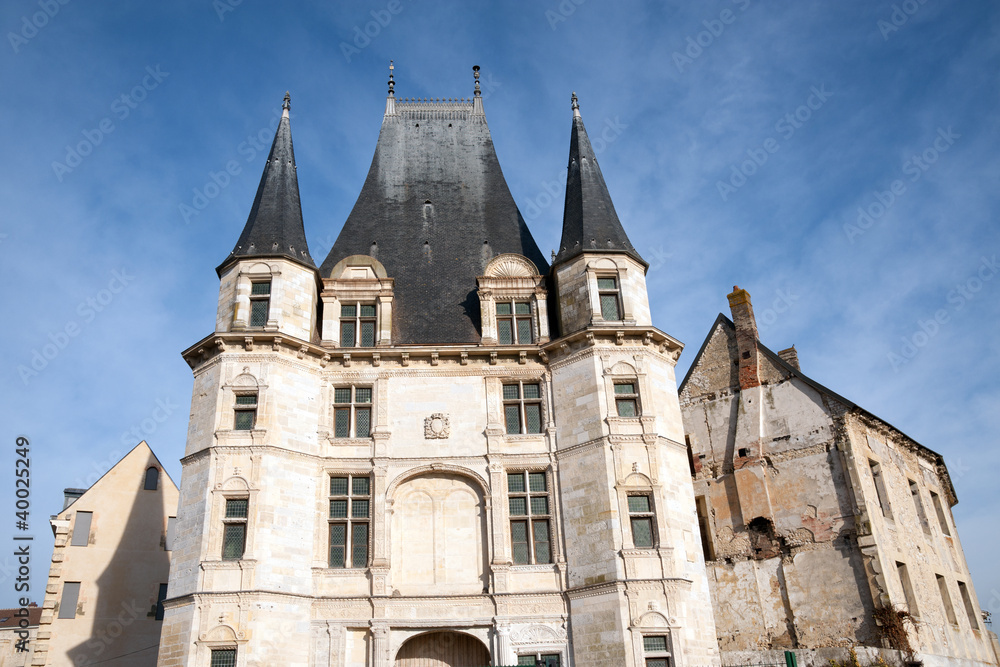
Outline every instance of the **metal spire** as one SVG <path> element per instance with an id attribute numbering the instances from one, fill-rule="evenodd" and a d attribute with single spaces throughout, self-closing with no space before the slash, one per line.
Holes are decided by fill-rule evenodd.
<path id="1" fill-rule="evenodd" d="M 390 97 L 394 97 L 394 78 L 393 73 L 394 67 L 393 60 L 390 60 L 389 71 L 388 90 L 388 94 Z"/>
<path id="2" fill-rule="evenodd" d="M 481 92 L 479 80 L 480 76 L 479 72 L 480 68 L 477 64 L 473 68 L 475 84 L 474 97 L 481 97 Z"/>
<path id="3" fill-rule="evenodd" d="M 287 90 L 283 100 L 282 109 L 282 118 L 288 118 L 290 114 L 290 94 Z"/>
<path id="4" fill-rule="evenodd" d="M 574 90 L 571 100 L 572 100 L 573 117 L 581 117 L 577 95 Z"/>

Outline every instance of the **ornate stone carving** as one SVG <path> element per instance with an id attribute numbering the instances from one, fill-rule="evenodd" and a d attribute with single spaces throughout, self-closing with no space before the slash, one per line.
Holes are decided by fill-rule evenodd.
<path id="1" fill-rule="evenodd" d="M 450 435 L 450 424 L 449 417 L 442 413 L 434 413 L 424 419 L 424 431 L 425 439 L 447 439 Z"/>

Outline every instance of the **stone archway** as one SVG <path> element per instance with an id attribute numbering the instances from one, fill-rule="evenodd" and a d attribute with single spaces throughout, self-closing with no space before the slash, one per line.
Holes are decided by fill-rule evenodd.
<path id="1" fill-rule="evenodd" d="M 407 640 L 398 651 L 393 667 L 488 667 L 491 663 L 490 651 L 477 639 L 467 634 L 445 631 L 422 634 Z"/>

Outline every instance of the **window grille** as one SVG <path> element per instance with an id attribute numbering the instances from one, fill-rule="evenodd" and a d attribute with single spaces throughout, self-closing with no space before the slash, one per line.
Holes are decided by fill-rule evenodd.
<path id="1" fill-rule="evenodd" d="M 543 564 L 552 562 L 550 527 L 551 509 L 551 499 L 549 494 L 547 474 L 543 472 L 522 471 L 508 474 L 508 502 L 510 518 L 513 559 L 514 564 Z"/>
<path id="2" fill-rule="evenodd" d="M 531 313 L 531 307 L 529 302 L 505 301 L 496 303 L 498 343 L 502 345 L 517 344 L 530 344 L 534 342 L 533 319 Z"/>
<path id="3" fill-rule="evenodd" d="M 271 281 L 251 282 L 250 307 L 251 305 L 250 320 L 250 327 L 262 327 L 266 325 L 269 317 L 269 306 L 271 290 Z"/>
<path id="4" fill-rule="evenodd" d="M 355 437 L 360 438 L 369 437 L 371 432 L 372 396 L 372 387 L 351 386 L 347 387 L 338 387 L 334 389 L 334 437 L 343 438 Z"/>
<path id="5" fill-rule="evenodd" d="M 627 381 L 625 382 L 615 382 L 614 387 L 616 410 L 619 417 L 636 417 L 640 415 L 640 408 L 638 391 L 635 381 Z"/>
<path id="6" fill-rule="evenodd" d="M 655 546 L 654 517 L 650 494 L 637 494 L 627 496 L 628 508 L 634 547 L 639 548 L 650 548 Z"/>
<path id="7" fill-rule="evenodd" d="M 236 648 L 229 648 L 227 649 L 211 649 L 211 667 L 236 667 Z"/>
<path id="8" fill-rule="evenodd" d="M 533 434 L 542 432 L 541 400 L 541 385 L 537 383 L 529 383 L 520 382 L 503 385 L 503 395 L 505 426 L 507 434 Z"/>
<path id="9" fill-rule="evenodd" d="M 255 427 L 257 412 L 257 403 L 258 397 L 256 393 L 251 394 L 238 394 L 235 398 L 235 409 L 234 430 L 251 430 Z"/>
<path id="10" fill-rule="evenodd" d="M 622 320 L 621 311 L 621 300 L 617 277 L 598 277 L 597 280 L 601 311 L 602 318 L 607 321 L 618 321 Z"/>
<path id="11" fill-rule="evenodd" d="M 340 475 L 330 477 L 329 564 L 332 568 L 363 568 L 368 566 L 371 507 L 371 484 L 369 476 Z"/>
<path id="12" fill-rule="evenodd" d="M 222 559 L 227 560 L 237 560 L 242 558 L 245 552 L 249 500 L 245 498 L 227 498 L 225 502 L 225 509 L 223 522 L 224 526 Z"/>
<path id="13" fill-rule="evenodd" d="M 671 663 L 671 658 L 669 650 L 668 637 L 665 635 L 653 635 L 649 636 L 643 636 L 643 648 L 646 667 L 669 667 Z"/>
<path id="14" fill-rule="evenodd" d="M 376 306 L 372 304 L 345 304 L 341 306 L 341 347 L 375 347 L 376 324 L 377 320 L 376 313 Z"/>

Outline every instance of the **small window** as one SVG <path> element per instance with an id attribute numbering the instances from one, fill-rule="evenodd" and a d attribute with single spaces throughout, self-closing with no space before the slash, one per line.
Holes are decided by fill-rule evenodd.
<path id="1" fill-rule="evenodd" d="M 71 546 L 88 546 L 92 520 L 92 512 L 76 511 L 71 542 Z"/>
<path id="2" fill-rule="evenodd" d="M 621 313 L 621 303 L 620 292 L 617 278 L 613 277 L 598 277 L 597 280 L 601 311 L 602 318 L 607 321 L 619 321 L 623 319 Z"/>
<path id="3" fill-rule="evenodd" d="M 708 510 L 705 496 L 696 496 L 696 508 L 704 557 L 706 561 L 715 559 L 711 536 Z"/>
<path id="4" fill-rule="evenodd" d="M 237 394 L 235 397 L 235 407 L 234 430 L 251 430 L 255 427 L 257 412 L 257 405 L 258 397 L 256 393 L 250 394 Z"/>
<path id="5" fill-rule="evenodd" d="M 947 519 L 945 513 L 944 508 L 939 495 L 932 491 L 931 490 L 930 494 L 938 519 L 941 530 L 946 537 L 951 535 Z"/>
<path id="6" fill-rule="evenodd" d="M 885 518 L 889 519 L 893 518 L 892 512 L 888 496 L 881 469 L 881 465 L 875 461 L 869 460 L 870 470 L 872 476 L 876 491 L 877 498 L 883 514 Z"/>
<path id="7" fill-rule="evenodd" d="M 909 614 L 914 617 L 919 616 L 919 612 L 906 565 L 900 562 L 896 562 L 897 571 L 904 594 L 908 609 Z"/>
<path id="8" fill-rule="evenodd" d="M 948 588 L 946 580 L 942 575 L 935 574 L 936 578 L 946 616 L 950 624 L 957 625 L 957 619 Z"/>
<path id="9" fill-rule="evenodd" d="M 250 327 L 262 327 L 266 325 L 269 317 L 269 306 L 271 290 L 271 281 L 251 282 L 250 306 L 251 304 L 250 321 Z"/>
<path id="10" fill-rule="evenodd" d="M 536 434 L 542 432 L 541 404 L 541 384 L 519 382 L 503 385 L 503 401 L 506 432 L 510 434 Z"/>
<path id="11" fill-rule="evenodd" d="M 243 558 L 246 542 L 249 498 L 230 498 L 225 500 L 225 515 L 223 521 L 224 527 L 222 559 L 227 560 L 237 560 Z"/>
<path id="12" fill-rule="evenodd" d="M 627 496 L 627 500 L 634 547 L 639 548 L 651 548 L 655 546 L 654 516 L 650 494 L 636 494 Z"/>
<path id="13" fill-rule="evenodd" d="M 518 666 L 547 667 L 560 667 L 560 654 L 522 654 L 518 656 Z"/>
<path id="14" fill-rule="evenodd" d="M 978 631 L 980 628 L 978 624 L 976 611 L 967 587 L 964 582 L 958 581 L 958 587 L 967 615 L 971 629 Z"/>
<path id="15" fill-rule="evenodd" d="M 617 415 L 621 417 L 636 417 L 640 415 L 640 407 L 636 381 L 626 381 L 624 382 L 614 382 L 614 389 Z"/>
<path id="16" fill-rule="evenodd" d="M 334 388 L 334 437 L 341 438 L 365 438 L 370 436 L 371 430 L 372 398 L 372 387 L 347 386 Z"/>
<path id="17" fill-rule="evenodd" d="M 211 660 L 210 667 L 236 667 L 236 658 L 237 652 L 235 648 L 226 648 L 224 649 L 211 649 Z"/>
<path id="18" fill-rule="evenodd" d="M 163 603 L 167 596 L 168 584 L 164 583 L 160 583 L 158 593 L 154 620 L 161 621 L 163 620 L 165 611 Z"/>
<path id="19" fill-rule="evenodd" d="M 155 467 L 151 467 L 146 470 L 144 482 L 144 490 L 157 490 L 159 478 L 159 470 Z"/>
<path id="20" fill-rule="evenodd" d="M 924 532 L 930 535 L 930 528 L 922 501 L 920 495 L 918 484 L 913 480 L 909 480 L 909 485 L 912 497 L 915 507 L 918 519 Z"/>
<path id="21" fill-rule="evenodd" d="M 643 637 L 643 649 L 646 667 L 669 667 L 671 663 L 671 655 L 669 651 L 668 638 L 666 635 L 649 635 Z"/>
<path id="22" fill-rule="evenodd" d="M 58 619 L 74 619 L 76 614 L 81 584 L 80 582 L 64 582 L 61 599 L 59 604 Z"/>
<path id="23" fill-rule="evenodd" d="M 513 558 L 514 564 L 543 564 L 552 563 L 550 527 L 551 505 L 546 472 L 525 471 L 523 472 L 508 473 L 508 505 L 509 509 Z"/>
<path id="24" fill-rule="evenodd" d="M 374 347 L 375 343 L 376 323 L 376 306 L 372 304 L 359 304 L 341 305 L 341 347 Z"/>
<path id="25" fill-rule="evenodd" d="M 168 517 L 164 545 L 164 551 L 172 551 L 174 548 L 174 543 L 176 531 L 176 517 Z"/>
<path id="26" fill-rule="evenodd" d="M 343 475 L 330 477 L 329 520 L 329 566 L 333 568 L 365 568 L 368 564 L 371 513 L 372 507 L 370 476 Z"/>
<path id="27" fill-rule="evenodd" d="M 533 320 L 531 313 L 531 307 L 529 302 L 510 301 L 496 302 L 498 343 L 502 345 L 517 344 L 530 344 L 534 342 Z"/>

